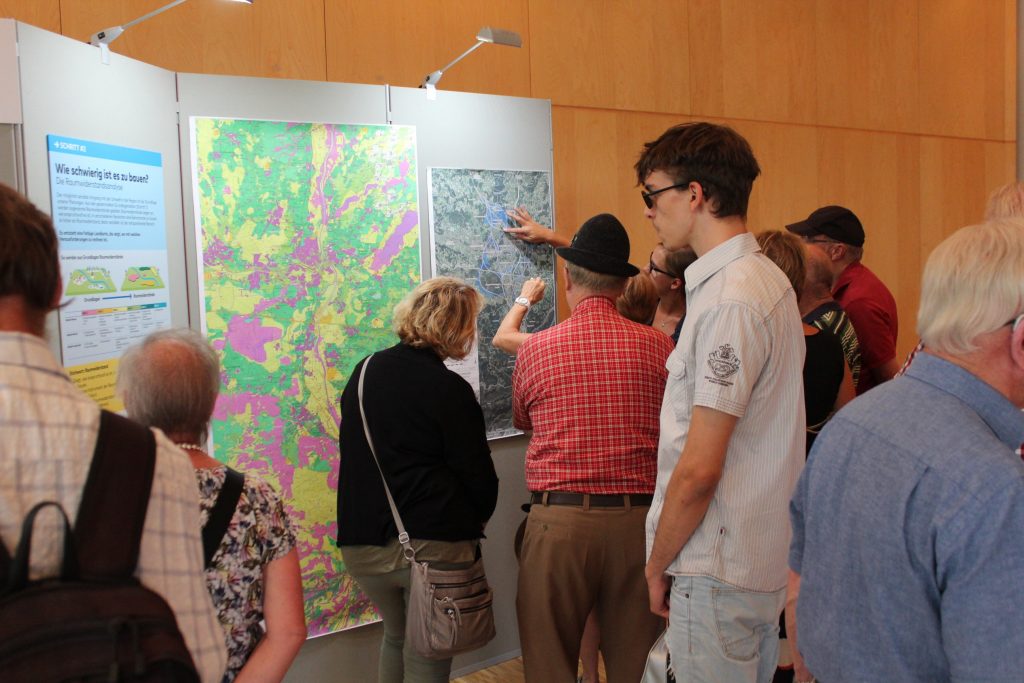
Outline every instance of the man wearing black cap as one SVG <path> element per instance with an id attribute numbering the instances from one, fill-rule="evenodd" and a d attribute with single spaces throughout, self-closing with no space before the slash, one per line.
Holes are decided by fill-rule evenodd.
<path id="1" fill-rule="evenodd" d="M 786 555 L 789 543 L 788 502 L 805 460 L 805 424 L 802 378 L 805 345 L 794 291 L 785 275 L 764 255 L 746 227 L 747 200 L 760 169 L 747 141 L 730 128 L 708 123 L 689 123 L 672 128 L 646 146 L 635 168 L 648 216 L 666 250 L 691 246 L 699 258 L 685 270 L 687 312 L 677 346 L 666 363 L 669 373 L 661 415 L 657 483 L 647 524 L 649 601 L 652 612 L 669 617 L 667 641 L 677 680 L 707 683 L 732 682 L 769 683 L 778 661 L 778 620 L 783 606 L 787 574 Z"/>
<path id="2" fill-rule="evenodd" d="M 519 349 L 513 377 L 514 422 L 517 428 L 533 431 L 526 457 L 526 481 L 532 501 L 521 551 L 517 609 L 526 680 L 532 683 L 562 683 L 576 679 L 580 641 L 588 614 L 595 608 L 601 628 L 600 641 L 609 683 L 634 683 L 640 679 L 649 649 L 665 625 L 647 610 L 644 577 L 644 524 L 654 486 L 658 435 L 658 412 L 666 381 L 665 361 L 673 347 L 668 336 L 618 315 L 614 301 L 638 269 L 629 263 L 629 238 L 617 218 L 603 213 L 584 222 L 569 246 L 556 249 L 565 263 L 566 296 L 573 314 L 560 324 L 530 336 Z"/>
<path id="3" fill-rule="evenodd" d="M 880 383 L 891 379 L 899 369 L 900 364 L 896 356 L 896 346 L 898 327 L 897 309 L 893 296 L 883 282 L 861 262 L 865 234 L 861 223 L 853 212 L 844 207 L 832 205 L 816 209 L 807 219 L 786 226 L 788 230 L 802 237 L 811 248 L 817 250 L 825 257 L 822 261 L 832 273 L 833 297 L 846 312 L 854 327 L 861 351 L 862 369 L 857 386 L 857 393 L 861 394 Z"/>

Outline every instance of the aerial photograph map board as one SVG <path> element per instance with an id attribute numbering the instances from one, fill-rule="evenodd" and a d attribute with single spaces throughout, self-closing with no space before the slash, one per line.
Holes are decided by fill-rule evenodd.
<path id="1" fill-rule="evenodd" d="M 415 134 L 414 127 L 192 118 L 193 178 L 203 328 L 222 359 L 222 385 L 212 424 L 214 457 L 241 471 L 255 473 L 269 481 L 282 495 L 297 529 L 309 635 L 316 636 L 377 620 L 373 607 L 348 575 L 335 543 L 338 454 L 339 396 L 354 365 L 365 355 L 398 341 L 390 328 L 391 310 L 420 279 L 419 221 Z"/>
<path id="2" fill-rule="evenodd" d="M 477 382 L 476 390 L 483 410 L 489 439 L 519 434 L 512 423 L 511 378 L 515 358 L 491 346 L 490 342 L 527 278 L 542 277 L 547 286 L 544 299 L 532 307 L 524 322 L 523 331 L 534 332 L 554 325 L 555 255 L 551 246 L 526 243 L 506 233 L 505 229 L 514 225 L 506 212 L 517 207 L 525 207 L 537 222 L 548 227 L 553 225 L 550 173 L 545 171 L 430 168 L 428 172 L 433 274 L 454 276 L 470 282 L 484 295 L 485 305 L 478 319 L 478 342 L 473 371 L 464 374 Z"/>

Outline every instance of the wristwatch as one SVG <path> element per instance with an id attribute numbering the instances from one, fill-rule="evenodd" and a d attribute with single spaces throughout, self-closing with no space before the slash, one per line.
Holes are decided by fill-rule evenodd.
<path id="1" fill-rule="evenodd" d="M 527 297 L 523 296 L 519 296 L 514 300 L 514 304 L 518 304 L 524 306 L 528 311 L 531 307 L 531 302 Z"/>

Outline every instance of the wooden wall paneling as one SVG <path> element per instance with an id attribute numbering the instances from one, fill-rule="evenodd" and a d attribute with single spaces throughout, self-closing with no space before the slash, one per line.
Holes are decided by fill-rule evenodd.
<path id="1" fill-rule="evenodd" d="M 774 229 L 784 229 L 785 224 L 803 218 L 816 207 L 818 192 L 818 139 L 814 127 L 746 121 L 716 120 L 720 124 L 729 125 L 746 138 L 750 144 L 761 168 L 761 175 L 755 180 L 748 210 L 748 228 L 753 232 Z"/>
<path id="2" fill-rule="evenodd" d="M 1014 44 L 1016 13 L 1014 0 L 942 0 L 921 2 L 919 26 L 920 58 L 920 94 L 921 132 L 926 134 L 1013 141 L 1015 137 L 1015 98 L 1016 56 L 1008 46 Z"/>
<path id="3" fill-rule="evenodd" d="M 636 181 L 634 166 L 645 142 L 655 139 L 667 128 L 687 120 L 681 116 L 598 110 L 554 106 L 553 114 L 554 159 L 558 232 L 570 237 L 584 220 L 598 213 L 607 212 L 615 214 L 630 232 L 632 260 L 637 265 L 646 265 L 646 257 L 656 243 L 654 232 L 644 214 L 644 207 Z"/>
<path id="4" fill-rule="evenodd" d="M 921 172 L 920 137 L 912 135 L 822 128 L 819 132 L 819 205 L 837 204 L 845 206 L 857 214 L 865 229 L 864 263 L 887 285 L 897 301 L 900 324 L 898 351 L 901 356 L 916 344 L 915 320 L 920 281 L 920 252 L 921 198 L 919 193 Z"/>
<path id="5" fill-rule="evenodd" d="M 931 250 L 943 239 L 961 227 L 982 221 L 987 198 L 994 189 L 1015 179 L 1015 144 L 944 138 L 923 137 L 921 141 L 921 178 L 920 191 L 922 210 L 921 230 L 922 240 L 922 259 L 926 259 Z"/>
<path id="6" fill-rule="evenodd" d="M 690 76 L 687 3 L 661 0 L 637 0 L 630 2 L 611 0 L 531 0 L 529 7 L 529 34 L 532 40 L 531 65 L 534 97 L 547 98 L 556 104 L 651 112 L 686 113 L 690 111 Z"/>
<path id="7" fill-rule="evenodd" d="M 817 123 L 821 125 L 904 132 L 918 132 L 920 125 L 918 93 L 918 0 L 863 0 L 855 2 L 816 2 L 816 39 Z"/>
<path id="8" fill-rule="evenodd" d="M 0 18 L 12 18 L 55 33 L 60 33 L 61 28 L 60 13 L 60 0 L 0 0 Z"/>
<path id="9" fill-rule="evenodd" d="M 920 195 L 921 218 L 917 236 L 919 247 L 915 254 L 905 253 L 901 245 L 901 264 L 917 276 L 917 287 L 911 292 L 904 291 L 897 299 L 903 328 L 906 332 L 900 336 L 905 343 L 912 334 L 916 338 L 916 312 L 920 295 L 920 280 L 925 262 L 932 251 L 941 241 L 961 227 L 982 222 L 985 204 L 992 190 L 1015 179 L 1016 147 L 1015 143 L 1007 143 L 922 137 L 920 141 Z M 912 263 L 911 256 L 917 256 L 917 263 Z"/>
<path id="10" fill-rule="evenodd" d="M 588 217 L 605 212 L 615 214 L 628 230 L 631 244 L 631 262 L 638 266 L 644 265 L 657 240 L 649 221 L 643 215 L 644 207 L 636 182 L 634 165 L 645 142 L 654 139 L 669 127 L 686 120 L 678 116 L 649 114 L 553 106 L 554 173 L 557 231 L 569 238 Z M 564 296 L 564 285 L 559 271 L 559 311 L 568 312 Z"/>
<path id="11" fill-rule="evenodd" d="M 816 56 L 823 46 L 815 46 L 815 3 L 798 0 L 690 0 L 689 29 L 691 79 L 691 114 L 697 117 L 711 116 L 793 123 L 815 123 L 817 111 Z"/>
<path id="12" fill-rule="evenodd" d="M 531 37 L 528 32 L 527 0 L 510 0 L 482 3 L 471 0 L 399 0 L 375 3 L 325 0 L 326 15 L 327 80 L 417 87 L 427 74 L 446 65 L 475 43 L 475 36 L 482 26 L 490 26 L 519 32 L 523 40 L 523 47 L 484 45 L 448 71 L 438 85 L 439 89 L 530 97 L 530 66 Z"/>
<path id="13" fill-rule="evenodd" d="M 326 50 L 324 42 L 324 0 L 290 0 L 286 2 L 257 2 L 251 6 L 218 0 L 194 0 L 129 29 L 110 48 L 115 52 L 175 71 L 261 77 L 276 77 L 309 80 L 324 80 L 326 76 Z M 85 41 L 97 30 L 130 21 L 166 3 L 158 0 L 61 0 L 63 34 Z"/>

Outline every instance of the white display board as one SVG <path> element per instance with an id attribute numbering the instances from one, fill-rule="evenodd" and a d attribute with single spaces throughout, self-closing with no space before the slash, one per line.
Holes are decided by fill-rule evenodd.
<path id="1" fill-rule="evenodd" d="M 146 193 L 161 215 L 134 222 L 123 215 L 118 232 L 146 232 L 160 259 L 166 258 L 166 265 L 160 276 L 167 315 L 159 325 L 188 326 L 188 318 L 181 203 L 180 164 L 175 73 L 112 53 L 109 64 L 102 64 L 98 48 L 18 22 L 16 26 L 21 105 L 23 116 L 20 135 L 24 160 L 24 192 L 40 209 L 56 216 L 59 231 L 61 211 L 51 203 L 51 164 L 48 138 L 83 141 L 94 145 L 145 151 L 148 160 L 158 159 L 159 167 L 143 164 L 150 171 L 139 171 L 151 178 L 145 183 L 124 182 L 126 186 L 146 185 Z M 110 390 L 116 369 L 116 357 L 106 368 L 101 378 L 95 373 L 82 374 L 83 387 L 99 390 L 104 382 Z M 56 353 L 62 357 L 69 350 L 60 348 L 61 332 L 55 315 L 48 322 L 48 337 Z M 98 219 L 74 229 L 104 232 L 111 228 Z M 64 363 L 73 366 L 83 359 L 72 354 Z M 65 290 L 72 274 L 64 263 Z M 116 251 L 124 245 L 109 242 L 104 245 Z M 162 235 L 153 234 L 154 225 L 163 231 Z M 123 273 L 119 273 L 118 289 L 123 282 Z"/>

